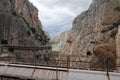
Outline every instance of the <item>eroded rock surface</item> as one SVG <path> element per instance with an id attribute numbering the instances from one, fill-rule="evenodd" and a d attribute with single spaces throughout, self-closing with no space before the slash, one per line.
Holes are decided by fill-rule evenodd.
<path id="1" fill-rule="evenodd" d="M 42 27 L 41 23 L 38 18 L 38 12 L 37 8 L 36 8 L 27 0 L 1 0 L 0 3 L 0 40 L 7 40 L 9 45 L 20 46 L 38 46 L 47 44 L 49 40 L 47 37 L 47 36 L 43 30 L 42 31 Z"/>
<path id="2" fill-rule="evenodd" d="M 86 56 L 97 57 L 97 59 L 88 59 L 89 61 L 93 61 L 93 60 L 97 63 L 101 61 L 102 62 L 99 56 L 109 57 L 111 58 L 110 61 L 113 63 L 110 63 L 111 65 L 115 66 L 115 64 L 111 64 L 114 63 L 116 63 L 116 56 L 118 56 L 120 54 L 118 49 L 119 47 L 119 36 L 118 27 L 120 24 L 120 0 L 93 0 L 88 10 L 87 10 L 83 12 L 75 18 L 73 22 L 73 26 L 70 32 L 70 37 L 66 42 L 66 44 L 63 49 L 63 53 L 66 54 L 77 55 Z M 92 64 L 93 65 L 97 65 L 101 68 L 103 68 L 103 66 L 96 64 Z M 116 42 L 116 35 L 118 32 L 117 43 Z M 117 45 L 117 55 L 116 52 L 116 43 Z M 90 55 L 87 53 L 91 53 Z M 87 65 L 90 66 L 92 65 Z M 113 69 L 112 67 L 111 69 Z M 82 58 L 81 59 L 82 61 Z"/>
<path id="3" fill-rule="evenodd" d="M 54 51 L 61 51 L 62 53 L 64 46 L 65 48 L 65 45 L 69 37 L 69 33 L 71 32 L 67 31 L 65 32 L 64 32 L 58 35 L 54 38 L 51 40 L 52 46 L 54 47 L 52 47 Z"/>
<path id="4" fill-rule="evenodd" d="M 38 12 L 37 8 L 36 8 L 27 0 L 1 0 L 0 3 L 0 42 L 1 42 L 0 46 L 4 46 L 2 45 L 9 46 L 17 46 L 18 48 L 17 50 L 13 48 L 10 47 L 5 50 L 4 51 L 1 47 L 2 50 L 0 50 L 0 55 L 1 59 L 8 59 L 8 58 L 8 56 L 13 63 L 16 60 L 24 62 L 28 61 L 33 63 L 35 58 L 38 59 L 42 52 L 39 52 L 39 54 L 36 54 L 37 50 L 31 50 L 29 49 L 33 49 L 29 47 L 37 47 L 44 46 L 49 44 L 49 38 L 46 32 L 44 31 L 43 31 L 41 23 L 39 19 L 38 18 Z M 24 47 L 25 50 L 22 50 L 20 49 Z M 24 57 L 27 60 L 23 60 Z M 26 50 L 26 46 L 27 48 L 28 50 Z M 8 61 L 10 60 L 6 60 Z"/>

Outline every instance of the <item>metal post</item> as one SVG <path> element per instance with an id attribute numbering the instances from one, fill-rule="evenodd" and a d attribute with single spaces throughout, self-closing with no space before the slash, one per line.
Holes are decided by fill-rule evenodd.
<path id="1" fill-rule="evenodd" d="M 56 65 L 56 80 L 58 80 L 58 70 Z"/>
<path id="2" fill-rule="evenodd" d="M 56 64 L 56 80 L 60 79 L 58 77 L 58 66 Z M 57 62 L 58 64 L 58 61 Z"/>
<path id="3" fill-rule="evenodd" d="M 69 70 L 70 66 L 70 56 L 67 56 L 67 70 Z"/>
<path id="4" fill-rule="evenodd" d="M 109 59 L 107 55 L 106 61 L 106 65 L 107 71 L 106 75 L 108 80 L 110 80 L 109 73 Z"/>
<path id="5" fill-rule="evenodd" d="M 37 61 L 35 56 L 35 69 L 37 64 L 36 61 Z"/>
<path id="6" fill-rule="evenodd" d="M 33 77 L 34 74 L 37 67 L 35 66 L 37 65 L 36 62 L 36 57 L 34 57 L 34 65 L 35 67 L 32 73 L 31 77 Z"/>

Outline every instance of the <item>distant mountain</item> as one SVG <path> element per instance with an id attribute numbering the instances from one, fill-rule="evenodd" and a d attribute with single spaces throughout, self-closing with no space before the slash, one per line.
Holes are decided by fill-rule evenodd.
<path id="1" fill-rule="evenodd" d="M 67 31 L 65 32 L 64 32 L 58 35 L 51 40 L 53 50 L 55 51 L 59 51 L 62 52 L 64 47 L 65 47 L 66 41 L 68 40 L 69 34 L 71 32 Z"/>

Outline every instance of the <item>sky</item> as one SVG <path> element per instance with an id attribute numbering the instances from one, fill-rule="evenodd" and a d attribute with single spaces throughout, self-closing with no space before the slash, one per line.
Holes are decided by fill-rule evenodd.
<path id="1" fill-rule="evenodd" d="M 42 24 L 43 28 L 46 32 L 48 32 L 51 37 L 54 37 L 62 32 L 70 30 L 72 27 L 72 23 L 75 17 L 81 13 L 82 12 L 88 9 L 89 6 L 92 0 L 28 0 L 33 3 L 33 5 L 37 7 L 39 11 L 39 18 Z"/>

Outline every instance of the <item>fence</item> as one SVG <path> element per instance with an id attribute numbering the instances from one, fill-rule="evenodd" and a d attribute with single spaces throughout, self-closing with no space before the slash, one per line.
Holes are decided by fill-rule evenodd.
<path id="1" fill-rule="evenodd" d="M 57 68 L 66 68 L 67 70 L 72 69 L 87 70 L 102 71 L 106 71 L 107 73 L 108 79 L 109 77 L 109 72 L 113 72 L 115 71 L 119 72 L 120 67 L 120 63 L 117 63 L 117 61 L 120 61 L 120 57 L 116 57 L 107 55 L 94 56 L 90 55 L 86 56 L 78 55 L 63 55 L 55 56 L 51 51 L 51 47 L 47 46 L 49 47 L 30 47 L 14 46 L 2 46 L 1 49 L 0 61 L 2 62 L 6 62 L 8 64 L 14 64 L 29 65 L 38 66 L 51 67 L 55 67 L 56 69 L 56 74 L 58 73 Z M 8 51 L 5 50 L 7 49 Z"/>
<path id="2" fill-rule="evenodd" d="M 23 64 L 28 65 L 26 64 L 31 65 L 39 66 L 54 67 L 66 68 L 70 69 L 68 68 L 73 69 L 83 69 L 88 70 L 86 69 L 92 70 L 107 71 L 105 70 L 113 71 L 118 70 L 116 69 L 120 68 L 120 64 L 117 64 L 116 61 L 119 60 L 120 60 L 120 57 L 111 57 L 103 56 L 105 57 L 97 56 L 99 57 L 81 56 L 70 55 L 68 56 L 66 55 L 62 56 L 64 55 L 55 58 L 54 55 L 44 56 L 40 58 L 39 58 L 35 56 L 32 58 L 27 57 L 23 58 L 18 57 L 20 58 L 18 58 L 14 56 L 11 56 L 14 54 L 10 54 L 12 55 L 8 55 L 7 57 L 2 57 L 1 56 L 0 61 L 2 61 L 13 64 L 21 64 L 25 65 Z"/>
<path id="3" fill-rule="evenodd" d="M 118 72 L 120 71 L 116 70 L 120 68 L 120 64 L 117 64 L 116 61 L 120 59 L 120 57 L 116 57 L 102 56 L 87 56 L 71 55 L 62 55 L 58 57 L 54 57 L 54 55 L 49 55 L 49 58 L 50 59 L 45 59 L 48 58 L 48 57 L 45 57 L 47 56 L 39 57 L 39 58 L 35 56 L 32 58 L 31 59 L 28 55 L 28 59 L 27 57 L 23 58 L 19 58 L 12 56 L 16 54 L 15 53 L 11 53 L 11 55 L 7 55 L 7 57 L 1 57 L 0 60 L 2 62 L 6 62 L 8 64 L 15 64 L 26 65 L 30 65 L 35 66 L 36 69 L 38 65 L 39 66 L 48 67 L 52 67 L 56 68 L 56 80 L 58 80 L 59 73 L 58 68 L 65 68 L 68 72 L 69 70 L 69 76 L 68 74 L 69 79 L 67 80 L 72 80 L 72 77 L 73 79 L 75 75 L 73 74 L 79 75 L 83 75 L 83 74 L 87 76 L 90 76 L 91 75 L 91 77 L 95 75 L 93 71 L 93 74 L 88 74 L 88 73 L 92 73 L 88 71 L 87 74 L 85 74 L 85 71 L 84 72 L 78 71 L 81 70 L 88 70 L 100 71 L 104 71 L 107 73 L 103 75 L 102 73 L 103 76 L 106 75 L 107 79 L 107 80 L 111 80 L 109 74 L 112 75 L 108 72 L 112 72 L 116 71 Z M 12 77 L 1 76 L 1 80 L 3 78 L 11 78 L 11 80 L 13 79 L 18 80 L 19 80 L 19 79 Z M 78 79 L 79 80 L 82 76 L 81 77 L 77 77 Z M 92 80 L 96 80 L 95 78 L 91 79 Z M 76 74 L 76 68 L 77 70 L 78 68 L 77 72 Z M 98 74 L 95 76 L 99 76 Z M 73 68 L 73 72 L 72 70 Z M 28 80 L 30 80 L 29 78 Z M 118 80 L 117 78 L 116 80 Z"/>

